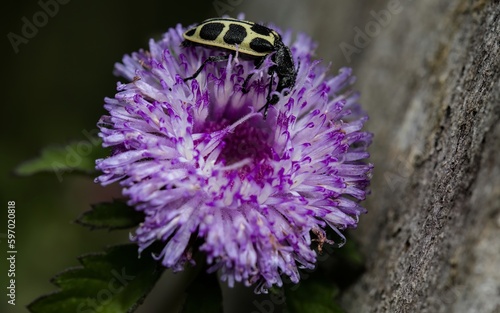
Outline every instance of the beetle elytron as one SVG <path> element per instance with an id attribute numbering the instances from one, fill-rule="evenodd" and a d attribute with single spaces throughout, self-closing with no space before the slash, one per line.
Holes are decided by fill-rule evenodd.
<path id="1" fill-rule="evenodd" d="M 252 22 L 229 18 L 213 18 L 204 21 L 198 25 L 188 30 L 183 34 L 185 40 L 181 43 L 184 47 L 195 45 L 220 48 L 230 50 L 233 55 L 236 51 L 245 56 L 253 59 L 256 70 L 261 66 L 268 55 L 274 52 L 271 60 L 276 64 L 269 68 L 268 74 L 271 76 L 268 93 L 266 98 L 267 102 L 259 111 L 264 110 L 264 117 L 266 117 L 269 106 L 277 103 L 279 99 L 276 95 L 271 96 L 272 86 L 275 73 L 278 77 L 277 92 L 281 92 L 285 88 L 293 88 L 296 81 L 297 71 L 289 48 L 283 43 L 280 35 L 275 31 L 267 27 Z M 227 60 L 230 54 L 222 56 L 212 56 L 207 58 L 193 75 L 183 80 L 186 81 L 196 78 L 207 63 Z M 248 75 L 243 84 L 242 89 L 244 93 L 248 92 L 247 85 L 253 73 Z"/>

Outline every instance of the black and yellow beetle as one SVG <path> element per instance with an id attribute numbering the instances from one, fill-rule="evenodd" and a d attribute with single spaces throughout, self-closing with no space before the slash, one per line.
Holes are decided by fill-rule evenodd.
<path id="1" fill-rule="evenodd" d="M 184 47 L 196 45 L 226 49 L 231 51 L 229 54 L 221 56 L 212 56 L 207 58 L 193 75 L 184 79 L 186 81 L 196 78 L 207 63 L 227 60 L 230 54 L 233 54 L 237 51 L 239 54 L 249 58 L 254 59 L 255 68 L 259 68 L 263 64 L 265 57 L 274 52 L 271 60 L 276 64 L 269 68 L 268 74 L 271 76 L 265 105 L 259 111 L 264 110 L 264 117 L 267 116 L 268 107 L 277 103 L 279 99 L 276 95 L 271 96 L 274 74 L 278 76 L 277 92 L 281 92 L 286 88 L 292 89 L 295 85 L 297 73 L 290 49 L 283 43 L 280 35 L 275 31 L 267 27 L 252 22 L 229 18 L 213 18 L 204 21 L 198 25 L 189 29 L 183 34 L 185 40 L 181 43 Z M 242 85 L 242 89 L 244 93 L 248 92 L 247 85 L 253 74 L 249 74 Z"/>

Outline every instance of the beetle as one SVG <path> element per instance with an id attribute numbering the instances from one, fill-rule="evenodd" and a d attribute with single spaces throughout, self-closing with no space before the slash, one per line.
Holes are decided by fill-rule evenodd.
<path id="1" fill-rule="evenodd" d="M 229 18 L 212 18 L 206 20 L 184 32 L 182 46 L 186 47 L 193 46 L 200 46 L 225 49 L 230 51 L 227 55 L 217 56 L 211 56 L 206 59 L 193 75 L 184 79 L 185 82 L 197 77 L 207 63 L 218 62 L 227 60 L 231 54 L 238 53 L 246 57 L 254 60 L 254 64 L 256 69 L 260 68 L 267 56 L 272 53 L 271 59 L 275 64 L 269 68 L 268 73 L 271 76 L 265 105 L 259 111 L 264 110 L 264 118 L 266 117 L 269 106 L 277 103 L 279 99 L 276 94 L 271 97 L 272 87 L 275 73 L 278 79 L 276 91 L 280 92 L 287 88 L 292 89 L 295 85 L 297 73 L 292 55 L 290 49 L 283 43 L 280 35 L 274 30 L 262 25 L 253 22 Z M 248 93 L 247 85 L 253 73 L 247 76 L 242 86 L 243 93 Z"/>

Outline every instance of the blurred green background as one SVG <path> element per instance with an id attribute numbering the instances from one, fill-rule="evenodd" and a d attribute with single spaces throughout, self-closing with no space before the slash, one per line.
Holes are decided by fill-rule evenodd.
<path id="1" fill-rule="evenodd" d="M 336 19 L 326 21 L 329 25 L 328 32 L 324 31 L 322 24 L 300 17 L 305 13 L 286 5 L 279 11 L 262 9 L 264 0 L 259 5 L 242 1 L 163 1 L 155 0 L 129 1 L 66 0 L 67 4 L 60 4 L 54 0 L 9 2 L 10 8 L 2 10 L 3 34 L 2 46 L 4 69 L 2 77 L 4 82 L 4 101 L 1 127 L 3 149 L 0 176 L 2 208 L 0 215 L 0 280 L 3 291 L 7 283 L 6 242 L 7 201 L 16 201 L 16 248 L 18 252 L 16 267 L 16 307 L 8 305 L 6 296 L 1 295 L 0 312 L 27 312 L 26 305 L 37 297 L 57 289 L 49 282 L 51 277 L 65 268 L 78 265 L 77 256 L 94 251 L 101 251 L 104 246 L 128 241 L 128 231 L 114 232 L 90 231 L 72 222 L 93 203 L 112 199 L 120 194 L 117 187 L 102 188 L 87 177 L 64 175 L 61 181 L 54 173 L 30 177 L 16 177 L 12 171 L 19 164 L 38 155 L 41 148 L 51 144 L 63 144 L 75 140 L 88 140 L 84 133 L 96 133 L 96 121 L 104 114 L 103 97 L 114 95 L 117 79 L 112 73 L 114 63 L 120 61 L 123 55 L 147 47 L 149 38 L 159 38 L 166 29 L 180 23 L 187 25 L 224 13 L 234 16 L 244 10 L 243 3 L 254 7 L 247 19 L 259 21 L 272 21 L 284 27 L 294 27 L 311 35 L 318 34 L 316 41 L 327 35 L 329 42 L 323 46 L 318 55 L 328 60 L 337 59 L 332 69 L 345 65 L 334 39 L 340 36 L 347 40 L 353 39 L 352 27 L 348 25 L 346 32 L 336 26 Z M 32 21 L 43 9 L 40 3 L 58 3 L 57 13 L 45 21 L 41 20 L 36 35 L 14 48 L 9 39 L 9 32 L 21 36 L 25 19 Z M 168 275 L 166 280 L 179 279 Z M 159 292 L 159 298 L 169 293 Z M 357 54 L 351 66 L 355 67 Z M 289 12 L 296 12 L 293 19 Z M 143 312 L 153 312 L 149 308 Z"/>

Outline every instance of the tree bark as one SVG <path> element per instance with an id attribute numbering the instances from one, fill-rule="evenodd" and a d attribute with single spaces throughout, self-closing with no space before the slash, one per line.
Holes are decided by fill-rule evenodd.
<path id="1" fill-rule="evenodd" d="M 319 55 L 328 60 L 328 55 L 335 55 L 334 68 L 340 62 L 354 67 L 358 82 L 356 86 L 362 93 L 362 103 L 371 117 L 366 129 L 375 134 L 371 160 L 375 165 L 371 194 L 365 205 L 370 212 L 361 218 L 359 228 L 351 233 L 360 244 L 366 259 L 366 271 L 358 281 L 342 294 L 342 305 L 349 312 L 500 312 L 500 5 L 498 0 L 416 1 L 371 1 L 368 6 L 360 2 L 317 1 L 284 6 L 280 1 L 283 18 L 281 25 L 293 26 L 294 16 L 306 16 L 294 24 L 303 23 L 319 43 Z M 356 46 L 355 37 L 363 44 L 355 28 L 364 32 L 372 30 L 365 44 Z M 343 41 L 358 50 L 347 55 L 339 46 Z M 389 21 L 376 18 L 383 10 L 389 12 Z M 256 12 L 268 12 L 259 1 Z M 400 4 L 399 10 L 390 11 L 391 5 Z"/>

